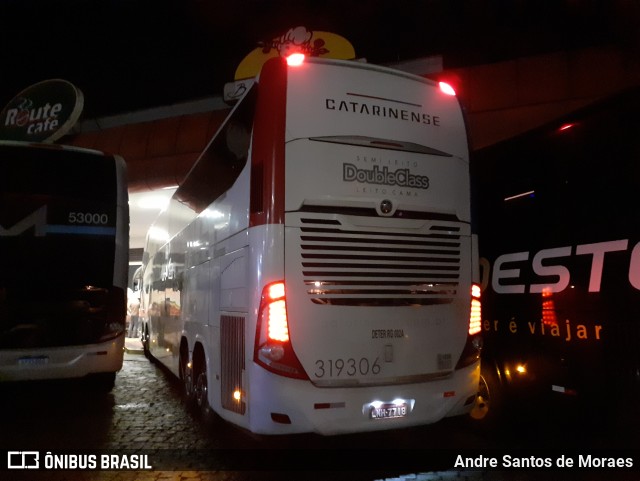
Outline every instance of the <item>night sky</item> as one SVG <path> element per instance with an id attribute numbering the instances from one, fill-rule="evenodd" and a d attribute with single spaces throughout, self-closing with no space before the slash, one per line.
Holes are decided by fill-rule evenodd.
<path id="1" fill-rule="evenodd" d="M 595 0 L 304 0 L 0 0 L 0 109 L 24 87 L 49 78 L 64 78 L 79 87 L 85 95 L 84 118 L 103 116 L 222 94 L 224 83 L 232 80 L 236 66 L 260 41 L 277 37 L 293 26 L 303 25 L 311 30 L 331 31 L 347 38 L 355 48 L 357 56 L 380 65 L 432 55 L 443 55 L 445 68 L 463 67 L 552 51 L 613 44 L 640 52 L 640 8 L 638 2 Z"/>

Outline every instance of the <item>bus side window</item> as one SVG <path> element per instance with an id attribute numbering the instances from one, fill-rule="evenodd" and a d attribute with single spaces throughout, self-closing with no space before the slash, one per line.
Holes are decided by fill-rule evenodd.
<path id="1" fill-rule="evenodd" d="M 236 180 L 247 161 L 249 148 L 253 114 L 256 96 L 255 89 L 251 89 L 237 106 L 214 139 L 206 148 L 183 183 L 175 193 L 175 198 L 198 213 L 202 211 L 230 188 Z"/>

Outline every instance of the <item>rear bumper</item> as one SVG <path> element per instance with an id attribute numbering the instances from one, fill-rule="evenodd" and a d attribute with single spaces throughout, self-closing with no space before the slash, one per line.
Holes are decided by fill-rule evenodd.
<path id="1" fill-rule="evenodd" d="M 77 378 L 83 377 L 90 374 L 106 372 L 117 372 L 122 368 L 124 347 L 124 333 L 116 338 L 101 344 L 36 349 L 22 349 L 0 350 L 0 381 L 14 381 Z"/>
<path id="2" fill-rule="evenodd" d="M 449 378 L 424 383 L 358 388 L 318 388 L 308 381 L 294 380 L 275 375 L 257 366 L 252 366 L 255 383 L 249 397 L 249 430 L 261 434 L 287 434 L 311 432 L 326 435 L 394 429 L 430 424 L 449 416 L 467 414 L 471 409 L 477 393 L 480 367 L 478 362 L 463 369 L 455 371 Z M 370 408 L 373 402 L 390 403 L 397 400 L 404 400 L 412 407 L 406 416 L 386 419 L 371 419 Z"/>

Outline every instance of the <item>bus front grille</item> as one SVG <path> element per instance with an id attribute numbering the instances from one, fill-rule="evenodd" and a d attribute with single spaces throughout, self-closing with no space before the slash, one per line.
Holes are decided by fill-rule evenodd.
<path id="1" fill-rule="evenodd" d="M 306 292 L 313 303 L 329 305 L 362 306 L 402 306 L 444 304 L 452 302 L 459 291 L 461 258 L 461 223 L 448 221 L 431 221 L 423 228 L 413 232 L 403 229 L 357 228 L 346 226 L 336 218 L 314 218 L 301 218 L 300 239 L 300 260 Z"/>

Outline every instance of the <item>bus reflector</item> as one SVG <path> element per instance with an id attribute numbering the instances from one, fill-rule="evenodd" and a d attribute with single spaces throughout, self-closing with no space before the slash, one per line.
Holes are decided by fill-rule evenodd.
<path id="1" fill-rule="evenodd" d="M 292 67 L 299 66 L 303 64 L 305 59 L 305 55 L 302 53 L 296 52 L 298 53 L 293 53 L 286 57 L 287 64 Z"/>
<path id="2" fill-rule="evenodd" d="M 443 93 L 447 95 L 454 96 L 456 95 L 455 89 L 449 84 L 445 82 L 439 82 L 439 85 L 440 89 Z"/>

